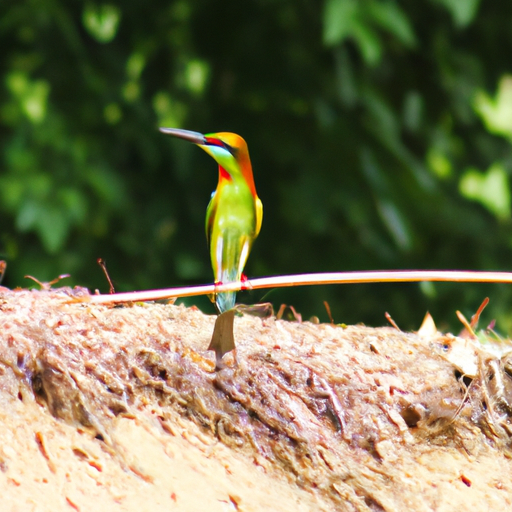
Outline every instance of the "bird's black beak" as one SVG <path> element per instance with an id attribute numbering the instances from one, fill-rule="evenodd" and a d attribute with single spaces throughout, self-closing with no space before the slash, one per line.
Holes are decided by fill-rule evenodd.
<path id="1" fill-rule="evenodd" d="M 169 128 L 160 127 L 159 131 L 165 134 L 168 134 L 180 138 L 199 145 L 204 145 L 206 142 L 204 135 L 200 133 L 181 129 Z"/>

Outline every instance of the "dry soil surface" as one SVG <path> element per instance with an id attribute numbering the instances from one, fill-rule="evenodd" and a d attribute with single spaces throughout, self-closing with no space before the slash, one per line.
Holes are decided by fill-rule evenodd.
<path id="1" fill-rule="evenodd" d="M 419 333 L 403 333 L 395 329 L 320 325 L 241 316 L 234 319 L 237 350 L 224 356 L 225 367 L 216 372 L 214 354 L 207 351 L 215 319 L 194 309 L 162 304 L 142 304 L 120 307 L 90 305 L 85 290 L 13 291 L 0 287 L 0 510 L 5 511 L 251 511 L 500 511 L 512 508 L 512 475 L 510 459 L 512 368 L 506 341 L 500 347 L 483 345 L 472 337 L 460 338 L 426 329 Z"/>

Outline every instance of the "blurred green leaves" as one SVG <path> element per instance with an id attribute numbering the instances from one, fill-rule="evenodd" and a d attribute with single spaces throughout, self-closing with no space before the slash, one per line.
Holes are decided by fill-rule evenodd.
<path id="1" fill-rule="evenodd" d="M 201 95 L 205 90 L 209 75 L 209 67 L 207 63 L 199 59 L 191 59 L 186 65 L 184 71 L 184 81 L 187 88 L 193 95 Z"/>
<path id="2" fill-rule="evenodd" d="M 107 289 L 95 259 L 104 257 L 119 291 L 212 280 L 204 232 L 205 209 L 218 176 L 214 163 L 195 147 L 159 134 L 157 126 L 182 127 L 204 132 L 226 130 L 240 133 L 249 143 L 257 188 L 265 209 L 265 221 L 246 268 L 248 275 L 378 268 L 440 268 L 511 269 L 512 82 L 510 65 L 512 5 L 504 0 L 484 3 L 477 0 L 428 0 L 421 5 L 401 0 L 353 0 L 236 2 L 154 1 L 150 7 L 137 1 L 72 3 L 42 0 L 0 5 L 0 177 L 0 257 L 10 264 L 4 282 L 10 286 L 24 285 L 25 272 L 47 281 L 62 273 L 71 273 L 74 284 Z M 492 298 L 485 315 L 498 317 L 498 327 L 512 329 L 512 292 L 509 288 L 439 284 L 316 288 L 273 291 L 267 296 L 240 294 L 240 299 L 291 302 L 304 316 L 323 315 L 323 300 L 328 300 L 336 321 L 380 324 L 387 309 L 402 328 L 417 327 L 428 308 L 438 323 L 452 323 L 457 308 L 469 318 L 486 294 Z"/>
<path id="3" fill-rule="evenodd" d="M 367 64 L 375 66 L 381 59 L 384 46 L 378 31 L 382 30 L 393 35 L 405 46 L 409 48 L 413 47 L 416 42 L 415 35 L 407 16 L 394 0 L 327 0 L 324 9 L 324 24 L 323 39 L 325 44 L 329 46 L 337 45 L 349 38 L 354 40 Z"/>
<path id="4" fill-rule="evenodd" d="M 35 197 L 25 198 L 19 207 L 16 219 L 16 225 L 21 232 L 34 229 L 40 237 L 43 245 L 48 253 L 54 254 L 63 248 L 71 226 L 76 223 L 80 224 L 85 219 L 86 207 L 84 197 L 74 189 L 61 189 L 54 197 L 50 198 L 41 190 L 36 190 Z"/>
<path id="5" fill-rule="evenodd" d="M 187 113 L 186 105 L 177 100 L 173 99 L 169 94 L 161 90 L 160 92 L 156 93 L 153 99 L 153 107 L 158 119 L 158 125 L 165 127 L 180 127 L 182 125 Z"/>
<path id="6" fill-rule="evenodd" d="M 84 9 L 82 18 L 84 26 L 92 37 L 101 43 L 108 43 L 112 41 L 116 35 L 121 17 L 120 9 L 110 4 L 101 4 L 87 3 Z"/>
<path id="7" fill-rule="evenodd" d="M 455 25 L 460 28 L 463 28 L 469 25 L 475 18 L 481 0 L 436 0 L 449 10 L 453 18 Z"/>
<path id="8" fill-rule="evenodd" d="M 468 169 L 461 178 L 459 185 L 461 194 L 469 199 L 474 200 L 479 202 L 498 218 L 502 220 L 509 219 L 511 214 L 511 204 L 510 189 L 507 174 L 503 166 L 495 162 L 486 173 L 481 173 L 475 169 Z"/>
<path id="9" fill-rule="evenodd" d="M 500 220 L 510 219 L 511 211 L 511 203 L 509 179 L 510 172 L 502 162 L 496 161 L 491 166 L 486 173 L 482 174 L 473 168 L 467 169 L 461 178 L 459 186 L 461 194 L 468 198 L 479 202 L 484 206 Z M 491 133 L 503 136 L 512 142 L 512 76 L 507 74 L 500 78 L 497 92 L 494 99 L 483 90 L 478 90 L 474 97 L 473 107 L 484 122 L 487 130 Z"/>
<path id="10" fill-rule="evenodd" d="M 476 111 L 482 118 L 488 130 L 493 133 L 507 137 L 512 142 L 512 75 L 505 75 L 499 81 L 498 89 L 494 99 L 483 90 L 479 90 L 476 94 L 474 100 L 474 107 Z"/>
<path id="11" fill-rule="evenodd" d="M 18 71 L 13 71 L 7 75 L 6 84 L 13 97 L 11 104 L 4 107 L 4 115 L 14 123 L 18 120 L 19 113 L 27 117 L 32 123 L 39 124 L 44 120 L 46 114 L 48 95 L 50 91 L 50 84 L 44 80 L 37 80 L 31 81 L 25 72 Z"/>

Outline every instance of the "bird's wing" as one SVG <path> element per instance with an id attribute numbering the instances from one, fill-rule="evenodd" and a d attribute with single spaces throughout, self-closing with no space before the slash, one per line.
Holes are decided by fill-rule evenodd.
<path id="1" fill-rule="evenodd" d="M 263 212 L 263 208 L 261 200 L 257 196 L 255 199 L 255 204 L 256 224 L 255 233 L 254 237 L 257 237 L 260 231 L 262 223 Z"/>
<path id="2" fill-rule="evenodd" d="M 217 208 L 216 193 L 217 192 L 213 192 L 209 203 L 206 212 L 206 220 L 205 227 L 207 242 L 209 246 L 211 242 L 211 236 L 215 217 Z"/>

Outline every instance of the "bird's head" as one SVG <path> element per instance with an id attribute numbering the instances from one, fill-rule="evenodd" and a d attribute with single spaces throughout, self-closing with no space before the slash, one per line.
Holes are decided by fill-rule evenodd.
<path id="1" fill-rule="evenodd" d="M 221 177 L 223 175 L 223 171 L 227 173 L 226 179 L 241 176 L 245 179 L 254 196 L 256 195 L 250 159 L 246 142 L 242 137 L 236 134 L 228 132 L 224 132 L 205 134 L 186 130 L 170 128 L 160 128 L 161 132 L 167 134 L 189 141 L 199 146 L 211 156 L 219 165 Z"/>

